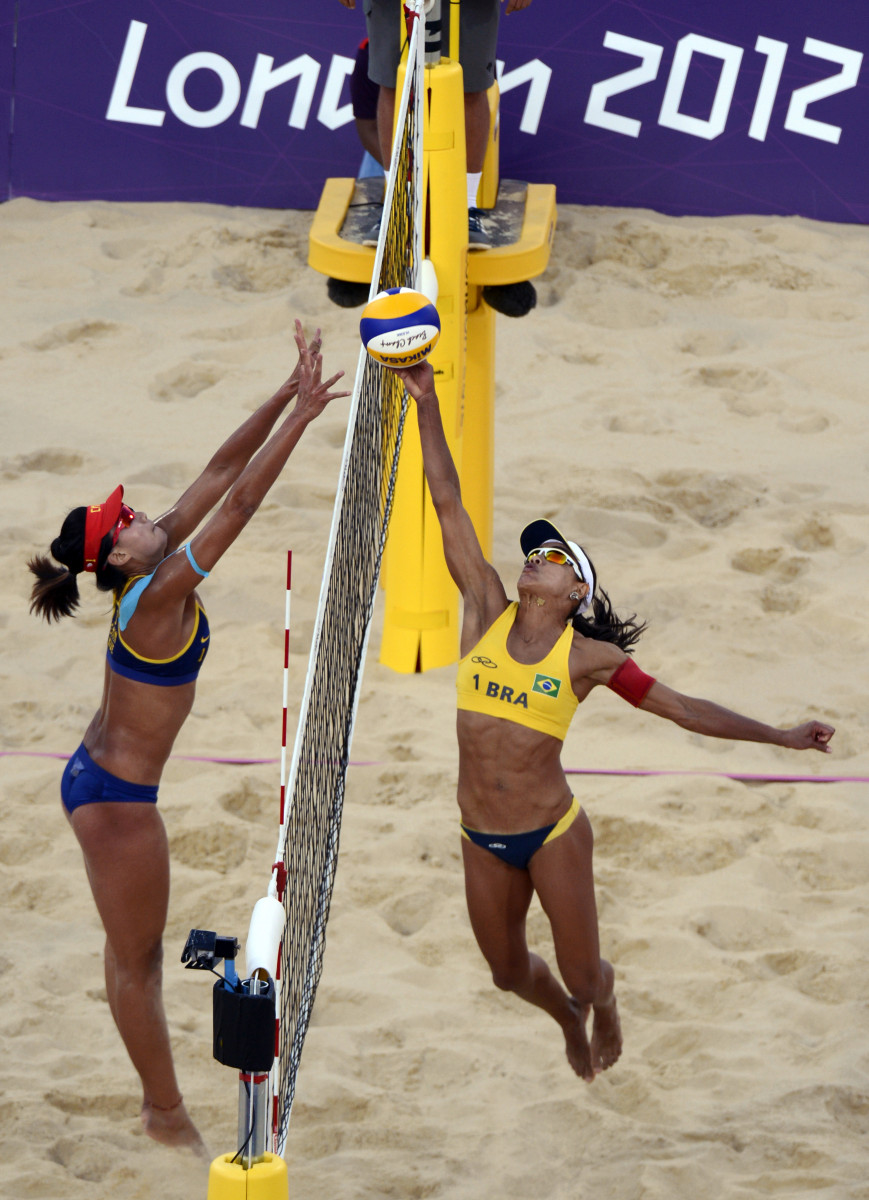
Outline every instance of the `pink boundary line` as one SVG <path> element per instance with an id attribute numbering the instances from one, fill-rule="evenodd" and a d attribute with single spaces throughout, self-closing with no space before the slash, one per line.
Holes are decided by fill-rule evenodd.
<path id="1" fill-rule="evenodd" d="M 645 777 L 673 776 L 727 778 L 739 781 L 827 783 L 848 782 L 869 783 L 869 776 L 850 775 L 824 776 L 770 773 L 726 772 L 695 770 L 662 769 L 565 768 L 565 774 L 574 775 Z M 187 761 L 234 765 L 267 765 L 279 763 L 280 759 L 271 757 L 263 758 L 215 756 L 173 755 L 173 758 Z M 57 752 L 41 752 L 21 750 L 2 750 L 0 756 L 45 757 L 60 759 L 69 759 L 69 753 Z M 352 767 L 386 765 L 376 760 L 359 760 L 349 762 Z"/>

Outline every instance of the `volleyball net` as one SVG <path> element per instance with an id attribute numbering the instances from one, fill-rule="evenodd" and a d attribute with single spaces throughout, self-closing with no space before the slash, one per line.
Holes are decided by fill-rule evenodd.
<path id="1" fill-rule="evenodd" d="M 325 937 L 336 867 L 347 770 L 369 631 L 393 497 L 407 401 L 401 381 L 361 350 L 354 388 L 306 680 L 289 772 L 282 781 L 281 827 L 269 893 L 284 904 L 285 922 L 278 964 L 277 1054 L 273 1072 L 273 1152 L 284 1153 L 302 1050 L 323 965 Z M 422 108 L 424 53 L 421 14 L 425 0 L 410 3 L 408 54 L 370 294 L 395 286 L 418 287 L 422 250 Z"/>

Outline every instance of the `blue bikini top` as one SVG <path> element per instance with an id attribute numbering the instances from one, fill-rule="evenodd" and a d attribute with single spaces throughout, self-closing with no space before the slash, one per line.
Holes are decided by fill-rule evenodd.
<path id="1" fill-rule="evenodd" d="M 107 660 L 112 671 L 127 678 L 160 686 L 177 686 L 193 681 L 197 678 L 209 646 L 210 631 L 206 612 L 197 601 L 194 628 L 186 645 L 174 656 L 164 659 L 150 659 L 139 655 L 128 646 L 122 635 L 134 613 L 140 598 L 156 573 L 156 569 L 151 574 L 131 578 L 120 592 L 116 592 L 107 648 Z M 198 566 L 188 544 L 184 548 L 192 568 L 205 579 L 209 574 Z"/>

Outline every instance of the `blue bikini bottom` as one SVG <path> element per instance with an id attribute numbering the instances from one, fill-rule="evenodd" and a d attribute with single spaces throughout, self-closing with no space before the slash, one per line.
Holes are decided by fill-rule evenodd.
<path id="1" fill-rule="evenodd" d="M 522 869 L 527 869 L 531 858 L 542 846 L 563 834 L 573 823 L 581 811 L 581 807 L 574 796 L 570 808 L 558 822 L 535 830 L 516 834 L 491 834 L 472 829 L 461 823 L 462 837 L 487 850 L 510 865 Z"/>
<path id="2" fill-rule="evenodd" d="M 132 783 L 118 778 L 95 763 L 82 743 L 71 757 L 64 771 L 61 783 L 61 799 L 68 813 L 85 804 L 108 802 L 143 802 L 157 804 L 158 786 Z"/>

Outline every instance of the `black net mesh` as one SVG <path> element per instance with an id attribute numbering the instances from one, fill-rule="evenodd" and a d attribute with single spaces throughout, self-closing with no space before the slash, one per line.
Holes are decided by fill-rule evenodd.
<path id="1" fill-rule="evenodd" d="M 357 696 L 389 518 L 407 401 L 400 379 L 365 355 L 362 359 L 355 384 L 357 399 L 353 432 L 345 451 L 324 587 L 288 788 L 283 861 L 288 879 L 282 898 L 287 918 L 280 960 L 279 1040 L 275 1097 L 274 1148 L 282 1154 L 295 1091 L 298 1066 L 322 967 L 326 929 L 336 865 L 347 768 Z M 413 286 L 417 268 L 415 156 L 418 152 L 418 113 L 411 76 L 410 97 L 397 160 L 393 158 L 394 189 L 381 234 L 382 258 L 375 291 L 397 286 Z"/>

